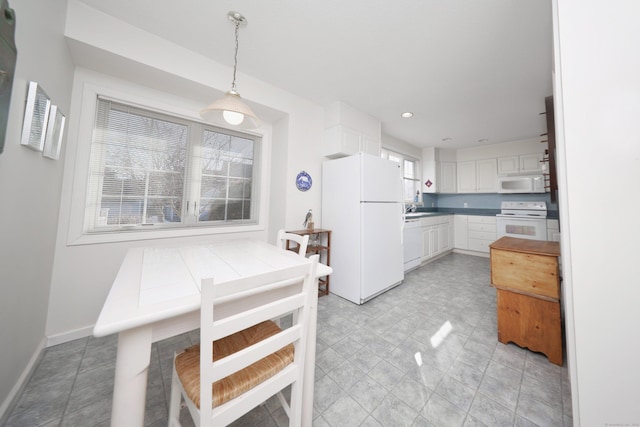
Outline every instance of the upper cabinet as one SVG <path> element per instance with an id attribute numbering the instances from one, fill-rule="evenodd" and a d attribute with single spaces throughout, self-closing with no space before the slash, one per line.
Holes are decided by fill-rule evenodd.
<path id="1" fill-rule="evenodd" d="M 325 130 L 324 141 L 324 153 L 326 157 L 335 158 L 347 156 L 362 152 L 378 156 L 380 156 L 381 142 L 374 139 L 347 127 L 339 125 Z"/>
<path id="2" fill-rule="evenodd" d="M 498 161 L 497 166 L 498 175 L 533 173 L 543 173 L 543 161 L 544 157 L 543 154 L 537 154 L 533 154 L 519 155 L 499 157 L 497 160 Z"/>
<path id="3" fill-rule="evenodd" d="M 457 189 L 459 193 L 467 193 L 476 192 L 476 161 L 468 161 L 464 162 L 459 162 L 457 165 Z"/>
<path id="4" fill-rule="evenodd" d="M 342 102 L 335 102 L 325 109 L 325 117 L 324 156 L 331 158 L 335 158 L 347 156 L 362 152 L 378 156 L 380 155 L 381 147 L 381 123 L 372 117 L 353 108 Z"/>
<path id="5" fill-rule="evenodd" d="M 422 188 L 424 193 L 457 193 L 457 163 L 455 150 L 430 147 L 426 147 L 422 149 L 422 178 L 423 186 Z"/>
<path id="6" fill-rule="evenodd" d="M 438 189 L 437 187 L 436 192 L 443 193 L 455 193 L 457 189 L 457 168 L 456 162 L 437 162 L 436 165 L 436 170 Z"/>
<path id="7" fill-rule="evenodd" d="M 458 193 L 473 193 L 477 192 L 490 193 L 494 193 L 498 191 L 497 167 L 497 158 L 476 160 L 461 162 L 457 163 L 457 185 Z"/>

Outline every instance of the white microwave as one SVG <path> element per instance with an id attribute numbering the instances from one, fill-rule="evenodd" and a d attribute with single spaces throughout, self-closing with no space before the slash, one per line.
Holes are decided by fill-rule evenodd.
<path id="1" fill-rule="evenodd" d="M 545 180 L 543 175 L 522 175 L 520 176 L 505 176 L 499 177 L 499 193 L 545 193 Z"/>

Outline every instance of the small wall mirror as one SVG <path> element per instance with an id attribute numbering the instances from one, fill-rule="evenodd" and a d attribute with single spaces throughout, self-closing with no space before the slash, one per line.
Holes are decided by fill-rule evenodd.
<path id="1" fill-rule="evenodd" d="M 30 82 L 28 90 L 24 120 L 23 124 L 21 144 L 37 151 L 42 151 L 44 144 L 51 103 L 50 99 L 42 87 L 35 82 Z"/>

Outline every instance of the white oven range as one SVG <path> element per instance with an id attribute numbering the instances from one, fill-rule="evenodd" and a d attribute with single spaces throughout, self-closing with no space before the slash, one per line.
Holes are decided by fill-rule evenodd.
<path id="1" fill-rule="evenodd" d="M 501 204 L 501 213 L 496 215 L 497 237 L 500 238 L 506 236 L 526 239 L 541 240 L 547 240 L 547 227 L 546 223 L 547 211 L 546 202 L 542 201 L 524 201 L 520 202 L 516 201 L 503 201 Z"/>

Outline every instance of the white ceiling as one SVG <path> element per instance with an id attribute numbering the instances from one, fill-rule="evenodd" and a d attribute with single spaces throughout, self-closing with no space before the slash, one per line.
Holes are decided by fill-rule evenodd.
<path id="1" fill-rule="evenodd" d="M 458 148 L 533 138 L 545 132 L 544 97 L 551 95 L 552 49 L 551 0 L 325 0 L 321 1 L 281 0 L 192 0 L 179 2 L 164 0 L 80 0 L 94 8 L 229 66 L 233 65 L 234 27 L 226 17 L 231 9 L 243 13 L 249 24 L 240 30 L 238 71 L 324 105 L 340 100 L 380 120 L 383 132 L 414 145 Z M 402 111 L 413 111 L 413 119 L 401 119 Z M 239 92 L 243 93 L 240 77 L 237 82 Z"/>

